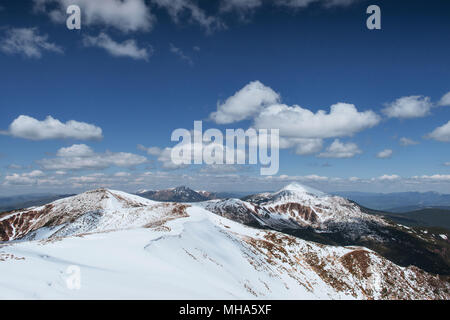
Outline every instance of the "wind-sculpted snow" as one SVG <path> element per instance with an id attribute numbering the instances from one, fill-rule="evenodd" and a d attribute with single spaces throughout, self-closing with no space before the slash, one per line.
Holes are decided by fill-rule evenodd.
<path id="1" fill-rule="evenodd" d="M 0 279 L 0 298 L 53 299 L 106 299 L 307 299 L 450 299 L 450 284 L 415 267 L 403 268 L 368 249 L 361 247 L 328 246 L 304 240 L 275 231 L 249 227 L 243 224 L 263 226 L 290 227 L 308 225 L 329 226 L 330 221 L 366 221 L 366 216 L 344 199 L 309 193 L 298 189 L 260 196 L 259 204 L 235 199 L 209 201 L 197 204 L 161 203 L 117 191 L 101 189 L 56 201 L 45 206 L 3 214 L 0 218 L 2 229 L 2 239 L 9 240 L 0 244 L 0 274 L 9 275 Z M 74 265 L 81 269 L 81 289 L 72 291 L 66 286 L 67 268 Z"/>

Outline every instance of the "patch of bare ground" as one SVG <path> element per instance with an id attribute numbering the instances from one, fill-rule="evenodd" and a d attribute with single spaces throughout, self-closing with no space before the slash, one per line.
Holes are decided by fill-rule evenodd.
<path id="1" fill-rule="evenodd" d="M 128 207 L 135 208 L 143 207 L 145 206 L 144 204 L 132 201 L 130 201 L 121 196 L 116 194 L 110 193 L 112 195 L 118 200 L 122 203 L 126 204 Z"/>
<path id="2" fill-rule="evenodd" d="M 281 272 L 296 280 L 302 286 L 311 291 L 315 285 L 308 282 L 304 283 L 302 275 L 305 270 L 311 270 L 315 273 L 328 285 L 338 292 L 349 294 L 356 298 L 364 297 L 366 299 L 450 299 L 450 286 L 449 282 L 415 267 L 403 268 L 398 266 L 376 254 L 359 247 L 346 248 L 352 250 L 342 255 L 328 250 L 327 246 L 307 243 L 303 244 L 298 242 L 296 238 L 275 232 L 263 232 L 262 238 L 244 237 L 244 241 L 248 244 L 255 256 L 246 258 L 257 270 L 273 268 L 274 276 L 278 277 Z"/>
<path id="3" fill-rule="evenodd" d="M 163 225 L 159 226 L 153 227 L 152 228 L 153 231 L 162 232 L 170 232 L 171 230 L 171 228 L 167 226 Z"/>
<path id="4" fill-rule="evenodd" d="M 258 251 L 266 256 L 266 261 L 270 264 L 277 265 L 277 260 L 287 263 L 288 261 L 287 259 L 288 255 L 287 251 L 280 245 L 270 241 L 252 238 L 248 237 L 245 241 Z"/>
<path id="5" fill-rule="evenodd" d="M 340 260 L 343 266 L 354 276 L 359 279 L 366 279 L 371 276 L 370 269 L 371 260 L 368 252 L 364 250 L 360 249 L 361 250 L 355 250 L 348 253 L 342 256 Z"/>
<path id="6" fill-rule="evenodd" d="M 186 210 L 186 209 L 190 207 L 190 205 L 174 203 L 164 203 L 153 208 L 157 209 L 158 207 L 161 208 L 169 209 L 169 210 L 166 217 L 160 219 L 160 220 L 149 223 L 144 226 L 146 228 L 166 228 L 168 232 L 169 230 L 170 232 L 170 228 L 164 225 L 169 221 L 174 220 L 176 220 L 174 219 L 189 217 L 189 215 Z"/>
<path id="7" fill-rule="evenodd" d="M 253 295 L 253 296 L 258 297 L 257 293 L 254 291 L 248 283 L 244 283 L 244 287 L 247 291 Z"/>
<path id="8" fill-rule="evenodd" d="M 264 240 L 260 239 L 256 239 L 248 237 L 244 240 L 253 247 L 258 252 L 264 255 L 266 262 L 284 271 L 289 276 L 297 281 L 297 282 L 308 290 L 312 290 L 311 284 L 302 282 L 299 277 L 302 266 L 303 261 L 324 281 L 338 291 L 352 291 L 352 288 L 346 283 L 325 269 L 328 261 L 322 261 L 317 254 L 312 248 L 305 253 L 299 254 L 294 250 L 288 252 L 287 248 L 295 248 L 298 244 L 295 238 L 281 234 L 272 232 L 267 232 L 264 236 Z"/>
<path id="9" fill-rule="evenodd" d="M 18 257 L 13 254 L 7 253 L 0 253 L 0 262 L 3 262 L 9 260 L 25 260 L 25 258 L 23 257 Z"/>
<path id="10" fill-rule="evenodd" d="M 286 203 L 272 207 L 269 207 L 268 210 L 273 213 L 281 213 L 288 214 L 298 222 L 300 217 L 302 220 L 307 221 L 312 223 L 316 223 L 319 219 L 315 211 L 311 207 L 302 205 L 298 203 L 292 202 L 288 202 L 290 203 Z"/>
<path id="11" fill-rule="evenodd" d="M 12 215 L 0 221 L 0 241 L 7 241 L 19 238 L 36 229 L 43 226 L 35 223 L 39 218 L 46 215 L 53 209 L 53 205 L 46 205 L 43 209 L 39 210 L 34 210 L 13 212 Z"/>
<path id="12" fill-rule="evenodd" d="M 301 256 L 303 259 L 316 274 L 326 283 L 332 287 L 339 292 L 348 292 L 352 294 L 352 295 L 356 297 L 356 294 L 353 287 L 339 277 L 339 274 L 334 274 L 326 268 L 329 261 L 323 259 L 313 250 L 309 250 Z"/>

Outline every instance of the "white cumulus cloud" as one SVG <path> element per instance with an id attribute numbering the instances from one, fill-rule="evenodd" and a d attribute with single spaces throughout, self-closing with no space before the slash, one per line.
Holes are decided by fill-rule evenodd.
<path id="1" fill-rule="evenodd" d="M 403 137 L 399 139 L 400 144 L 403 146 L 407 146 L 416 145 L 420 143 L 418 142 L 413 140 L 405 137 Z"/>
<path id="2" fill-rule="evenodd" d="M 377 154 L 377 158 L 383 159 L 390 158 L 392 156 L 393 152 L 394 151 L 390 149 L 386 149 L 384 150 L 383 150 L 378 153 Z"/>
<path id="3" fill-rule="evenodd" d="M 19 174 L 15 173 L 5 176 L 3 184 L 6 185 L 33 185 L 38 183 L 38 178 L 45 176 L 45 175 L 42 171 L 38 170 L 36 170 L 26 173 Z"/>
<path id="4" fill-rule="evenodd" d="M 177 169 L 183 167 L 185 166 L 181 164 L 175 164 L 172 160 L 171 153 L 172 155 L 172 148 L 166 147 L 167 148 L 152 147 L 148 147 L 148 148 L 142 145 L 138 145 L 138 149 L 143 151 L 147 153 L 148 155 L 155 156 L 160 163 L 161 163 L 163 168 L 166 169 Z"/>
<path id="5" fill-rule="evenodd" d="M 279 143 L 278 147 L 281 149 L 285 149 L 294 148 L 296 154 L 301 155 L 307 155 L 314 154 L 318 152 L 322 149 L 323 145 L 323 139 L 296 138 L 284 137 L 280 137 Z M 261 141 L 258 145 L 261 146 Z"/>
<path id="6" fill-rule="evenodd" d="M 450 181 L 450 175 L 436 174 L 432 175 L 423 175 L 419 177 L 412 177 L 414 178 L 423 180 L 427 181 L 431 181 L 444 182 Z"/>
<path id="7" fill-rule="evenodd" d="M 34 12 L 42 13 L 46 13 L 54 22 L 61 23 L 65 22 L 67 17 L 66 10 L 69 5 L 78 5 L 82 13 L 82 25 L 90 25 L 112 27 L 124 32 L 139 31 L 150 31 L 156 21 L 155 16 L 150 12 L 150 7 L 145 0 L 34 0 Z"/>
<path id="8" fill-rule="evenodd" d="M 90 147 L 83 145 L 73 145 L 70 147 L 59 149 L 55 158 L 38 160 L 37 162 L 43 170 L 53 170 L 57 171 L 66 170 L 80 170 L 105 169 L 113 166 L 120 167 L 133 167 L 147 162 L 147 158 L 136 154 L 121 152 L 113 152 L 107 151 L 103 153 L 95 153 Z"/>
<path id="9" fill-rule="evenodd" d="M 385 174 L 381 176 L 377 179 L 379 180 L 384 181 L 392 181 L 399 180 L 401 177 L 395 174 L 389 175 Z"/>
<path id="10" fill-rule="evenodd" d="M 36 179 L 30 178 L 31 177 L 26 177 L 22 175 L 15 173 L 13 174 L 12 174 L 5 176 L 3 184 L 6 185 L 31 185 L 36 183 Z"/>
<path id="11" fill-rule="evenodd" d="M 8 131 L 2 131 L 1 133 L 24 139 L 35 140 L 60 139 L 98 140 L 102 138 L 102 129 L 92 124 L 70 120 L 64 123 L 48 115 L 43 121 L 25 115 L 21 115 L 10 124 Z"/>
<path id="12" fill-rule="evenodd" d="M 325 152 L 319 154 L 318 157 L 325 158 L 351 158 L 358 154 L 362 153 L 362 152 L 355 143 L 344 143 L 339 140 L 340 139 L 335 139 L 331 145 L 327 148 Z"/>
<path id="13" fill-rule="evenodd" d="M 322 110 L 314 112 L 296 105 L 290 106 L 280 103 L 281 97 L 274 90 L 258 81 L 252 81 L 224 102 L 218 104 L 217 111 L 210 114 L 210 118 L 219 124 L 227 124 L 247 119 L 254 119 L 254 127 L 262 129 L 280 129 L 280 135 L 284 137 L 318 139 L 350 136 L 358 132 L 376 125 L 380 122 L 380 117 L 371 110 L 362 112 L 358 111 L 354 104 L 340 103 L 332 105 L 329 112 Z"/>
<path id="14" fill-rule="evenodd" d="M 443 106 L 450 106 L 450 92 L 449 92 L 443 96 L 440 100 L 438 104 L 438 105 Z"/>
<path id="15" fill-rule="evenodd" d="M 445 142 L 450 142 L 450 121 L 445 124 L 437 128 L 429 134 L 428 133 L 427 137 L 438 141 Z"/>
<path id="16" fill-rule="evenodd" d="M 390 118 L 401 118 L 405 119 L 425 117 L 429 114 L 432 107 L 433 106 L 431 102 L 429 97 L 419 96 L 409 96 L 405 97 L 401 97 L 393 102 L 388 104 L 386 108 L 382 110 L 385 115 Z"/>
<path id="17" fill-rule="evenodd" d="M 321 139 L 305 139 L 299 138 L 301 139 L 293 139 L 296 143 L 295 148 L 295 153 L 299 155 L 308 155 L 317 153 L 322 150 L 323 144 L 323 140 Z"/>
<path id="18" fill-rule="evenodd" d="M 311 138 L 328 138 L 350 136 L 358 132 L 376 125 L 380 122 L 380 118 L 372 111 L 359 112 L 353 104 L 342 103 L 338 103 L 331 106 L 329 114 L 325 110 L 320 110 L 315 113 L 299 106 L 289 106 L 282 104 L 278 104 L 272 105 L 264 109 L 255 119 L 255 128 L 267 128 L 280 129 L 280 135 L 288 137 Z"/>
<path id="19" fill-rule="evenodd" d="M 88 146 L 84 144 L 75 144 L 69 147 L 64 147 L 58 150 L 56 155 L 59 157 L 64 157 L 68 158 L 75 157 L 90 157 L 94 155 L 94 151 Z"/>
<path id="20" fill-rule="evenodd" d="M 210 114 L 210 119 L 219 124 L 227 124 L 244 120 L 253 120 L 252 129 L 278 129 L 280 134 L 279 148 L 294 148 L 296 154 L 303 155 L 318 153 L 322 148 L 324 139 L 351 136 L 363 130 L 376 126 L 382 120 L 373 110 L 359 111 L 355 105 L 346 103 L 337 103 L 331 106 L 329 111 L 319 110 L 315 112 L 297 105 L 290 106 L 281 103 L 281 96 L 271 88 L 258 81 L 252 81 L 223 102 L 218 102 L 217 111 Z M 352 157 L 355 153 L 344 153 L 339 157 Z M 333 148 L 340 148 L 342 144 L 338 141 L 333 144 Z"/>
<path id="21" fill-rule="evenodd" d="M 232 96 L 222 103 L 218 103 L 217 110 L 210 115 L 210 118 L 219 124 L 227 124 L 247 119 L 257 114 L 262 111 L 262 109 L 278 102 L 280 98 L 279 94 L 270 88 L 264 85 L 259 81 L 253 81 L 248 84 L 238 91 Z"/>

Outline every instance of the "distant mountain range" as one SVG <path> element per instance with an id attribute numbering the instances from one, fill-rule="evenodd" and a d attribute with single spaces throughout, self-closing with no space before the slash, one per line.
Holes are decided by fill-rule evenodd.
<path id="1" fill-rule="evenodd" d="M 57 195 L 47 194 L 29 194 L 27 195 L 23 195 L 4 197 L 0 197 L 0 212 L 9 211 L 22 208 L 26 208 L 35 206 L 39 206 L 53 201 L 71 196 L 72 194 Z"/>
<path id="2" fill-rule="evenodd" d="M 402 224 L 408 226 L 438 227 L 450 230 L 450 195 L 431 192 L 422 193 L 416 192 L 391 193 L 387 194 L 379 193 L 349 192 L 338 192 L 334 194 L 350 200 L 359 205 L 367 212 L 381 216 Z M 140 190 L 135 194 L 147 199 L 162 202 L 174 202 L 189 203 L 202 202 L 210 200 L 240 199 L 244 201 L 249 201 L 253 203 L 259 203 L 262 199 L 257 198 L 267 193 L 252 195 L 250 193 L 214 192 L 202 190 L 194 190 L 184 186 L 160 190 Z M 0 198 L 0 212 L 2 212 L 43 205 L 53 201 L 71 196 L 70 194 L 59 195 L 43 194 L 32 194 L 30 195 L 23 195 Z M 225 201 L 222 203 L 226 206 L 230 204 Z"/>
<path id="3" fill-rule="evenodd" d="M 203 193 L 197 192 L 191 189 L 184 186 L 162 190 L 155 190 L 157 191 L 149 190 L 141 191 L 136 194 L 142 197 L 155 201 L 178 202 L 196 202 L 205 201 L 211 199 L 215 199 L 215 195 L 212 193 Z"/>
<path id="4" fill-rule="evenodd" d="M 136 194 L 144 198 L 156 201 L 169 202 L 198 202 L 216 199 L 235 198 L 239 198 L 249 194 L 250 193 L 242 193 L 220 192 L 213 192 L 201 190 L 199 191 L 195 191 L 185 186 L 179 186 L 179 187 L 161 190 L 142 190 L 137 192 Z"/>
<path id="5" fill-rule="evenodd" d="M 450 209 L 432 208 L 426 208 L 418 210 L 407 212 L 400 212 L 396 213 L 392 212 L 388 212 L 370 209 L 360 206 L 364 212 L 377 215 L 384 217 L 401 224 L 411 227 L 435 227 L 450 230 Z"/>
<path id="6" fill-rule="evenodd" d="M 371 209 L 380 210 L 391 212 L 406 212 L 420 210 L 426 208 L 431 208 L 450 209 L 450 194 L 442 194 L 434 192 L 410 192 L 388 193 L 377 193 L 355 192 L 334 192 L 333 194 L 343 197 L 356 202 L 361 205 Z"/>
<path id="7" fill-rule="evenodd" d="M 212 192 L 201 190 L 196 191 L 184 186 L 179 186 L 179 187 L 160 190 L 141 190 L 135 193 L 144 198 L 157 201 L 166 202 L 199 202 L 213 199 L 236 198 L 240 198 L 252 194 L 249 192 Z M 28 194 L 4 197 L 0 197 L 0 212 L 10 211 L 25 208 L 36 206 L 40 206 L 56 200 L 65 198 L 75 195 L 73 194 L 49 194 L 44 193 L 40 194 Z"/>
<path id="8" fill-rule="evenodd" d="M 368 208 L 385 212 L 402 213 L 417 211 L 425 209 L 433 209 L 450 210 L 450 194 L 442 194 L 434 192 L 423 192 L 378 193 L 356 192 L 333 192 L 332 194 L 346 198 Z M 141 190 L 135 193 L 145 198 L 157 201 L 196 202 L 217 199 L 236 198 L 243 199 L 253 193 L 249 192 L 215 192 L 194 190 L 184 186 L 161 190 Z M 71 196 L 73 194 L 63 194 L 59 195 L 51 194 L 28 194 L 6 197 L 0 197 L 0 212 L 40 205 L 59 199 Z"/>

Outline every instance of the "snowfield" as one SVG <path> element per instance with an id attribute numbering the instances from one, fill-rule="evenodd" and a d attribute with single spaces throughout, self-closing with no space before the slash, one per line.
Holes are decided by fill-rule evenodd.
<path id="1" fill-rule="evenodd" d="M 56 201 L 51 205 L 2 216 L 0 222 L 25 220 L 27 234 L 20 239 L 0 243 L 0 299 L 448 299 L 449 285 L 415 267 L 402 268 L 383 258 L 374 252 L 360 247 L 333 247 L 306 241 L 277 232 L 252 228 L 222 217 L 196 205 L 162 204 L 120 192 L 103 189 Z M 67 282 L 72 276 L 66 272 L 73 266 L 80 267 L 80 289 L 70 289 Z M 13 235 L 25 232 L 15 224 Z M 27 220 L 19 215 L 32 215 L 33 219 Z"/>

